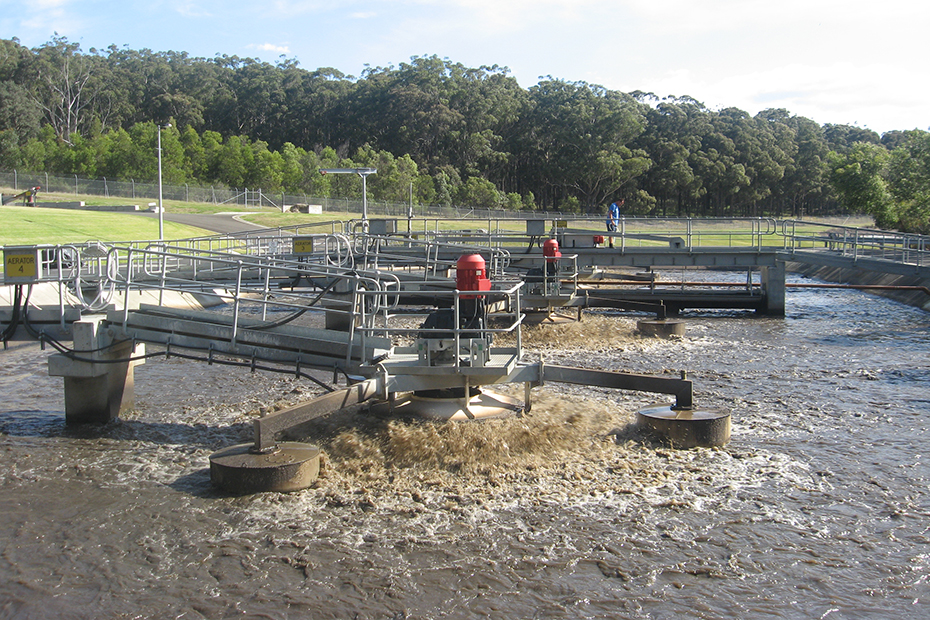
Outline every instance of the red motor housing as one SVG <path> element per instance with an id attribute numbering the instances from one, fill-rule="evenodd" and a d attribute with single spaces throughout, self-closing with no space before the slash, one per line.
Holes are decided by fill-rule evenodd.
<path id="1" fill-rule="evenodd" d="M 547 262 L 555 262 L 561 257 L 561 253 L 559 249 L 558 241 L 554 239 L 548 239 L 543 244 L 543 254 L 546 258 Z"/>
<path id="2" fill-rule="evenodd" d="M 460 291 L 489 291 L 491 288 L 491 282 L 487 277 L 485 261 L 481 255 L 477 254 L 468 254 L 460 257 L 456 264 L 456 288 Z M 462 295 L 461 298 L 466 299 L 473 299 L 480 296 L 476 295 Z"/>

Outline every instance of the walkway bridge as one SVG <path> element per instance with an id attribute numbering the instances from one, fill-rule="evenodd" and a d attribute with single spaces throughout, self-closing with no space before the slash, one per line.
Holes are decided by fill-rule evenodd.
<path id="1" fill-rule="evenodd" d="M 446 419 L 471 418 L 531 409 L 531 389 L 550 380 L 670 395 L 676 400 L 648 414 L 663 423 L 689 422 L 670 431 L 679 445 L 719 445 L 729 437 L 729 416 L 696 410 L 688 377 L 659 377 L 550 365 L 526 358 L 520 333 L 529 310 L 600 306 L 652 311 L 663 317 L 666 309 L 736 307 L 777 314 L 784 313 L 785 262 L 845 262 L 924 274 L 928 267 L 927 239 L 797 222 L 753 220 L 739 232 L 720 227 L 697 231 L 696 221 L 626 221 L 619 232 L 606 236 L 591 223 L 532 220 L 488 223 L 487 229 L 447 230 L 437 225 L 398 233 L 394 221 L 345 222 L 185 240 L 111 244 L 94 243 L 4 248 L 5 279 L 12 299 L 5 341 L 20 320 L 30 326 L 32 288 L 49 284 L 57 292 L 60 326 L 73 332 L 74 346 L 50 357 L 49 373 L 65 377 L 67 421 L 110 421 L 131 399 L 133 366 L 154 355 L 176 355 L 296 374 L 316 382 L 325 393 L 307 403 L 257 419 L 249 454 L 260 455 L 273 448 L 282 432 L 317 416 L 370 400 L 390 409 L 415 410 Z M 668 283 L 659 276 L 666 270 L 744 271 L 747 282 L 719 290 L 706 281 Z M 481 256 L 475 287 L 462 286 L 462 256 Z M 481 387 L 509 383 L 524 384 L 524 402 L 494 394 Z M 190 295 L 214 299 L 203 309 L 179 308 L 171 300 Z M 67 325 L 66 318 L 76 299 L 85 318 Z M 731 245 L 704 245 L 727 237 Z M 146 354 L 144 345 L 156 345 L 161 351 Z M 322 380 L 319 371 L 332 374 L 332 381 Z"/>

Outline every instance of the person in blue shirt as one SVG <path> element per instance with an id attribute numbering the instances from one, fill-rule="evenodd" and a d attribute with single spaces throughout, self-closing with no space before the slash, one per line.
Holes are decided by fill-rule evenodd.
<path id="1" fill-rule="evenodd" d="M 618 230 L 620 215 L 620 208 L 625 202 L 622 198 L 620 201 L 611 203 L 608 209 L 608 215 L 606 223 L 608 232 L 612 233 Z M 612 235 L 609 239 L 609 243 L 610 247 L 613 247 L 613 239 Z"/>

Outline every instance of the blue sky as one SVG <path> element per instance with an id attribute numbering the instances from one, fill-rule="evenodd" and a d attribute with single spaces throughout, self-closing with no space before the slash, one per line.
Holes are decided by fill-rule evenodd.
<path id="1" fill-rule="evenodd" d="M 541 76 L 588 82 L 623 91 L 643 90 L 661 96 L 690 96 L 715 109 L 734 106 L 751 113 L 777 106 L 822 123 L 854 124 L 881 132 L 896 129 L 930 129 L 930 73 L 926 40 L 930 27 L 930 6 L 918 0 L 447 0 L 273 0 L 262 2 L 235 0 L 152 0 L 145 2 L 98 0 L 0 0 L 0 38 L 16 37 L 29 48 L 44 44 L 57 32 L 87 50 L 115 45 L 135 49 L 186 51 L 193 57 L 238 56 L 273 62 L 283 56 L 296 59 L 305 70 L 329 66 L 358 77 L 367 66 L 389 66 L 408 61 L 412 56 L 435 55 L 472 67 L 495 64 L 508 67 L 524 89 L 535 85 Z"/>

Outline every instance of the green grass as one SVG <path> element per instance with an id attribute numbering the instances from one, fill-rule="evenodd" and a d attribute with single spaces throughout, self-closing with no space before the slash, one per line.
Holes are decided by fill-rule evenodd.
<path id="1" fill-rule="evenodd" d="M 23 245 L 80 243 L 88 241 L 126 241 L 158 239 L 158 219 L 127 213 L 120 213 L 22 207 L 0 206 L 0 245 Z M 198 228 L 173 223 L 165 221 L 164 226 L 166 238 L 183 238 L 211 234 Z"/>
<path id="2" fill-rule="evenodd" d="M 18 208 L 8 205 L 0 208 L 0 245 L 81 242 L 90 240 L 119 241 L 154 239 L 158 237 L 157 219 L 124 213 Z M 163 204 L 167 213 L 188 214 L 207 214 L 233 211 L 247 214 L 241 219 L 264 226 L 274 228 L 361 218 L 360 213 L 335 212 L 318 215 L 283 213 L 272 207 L 247 208 L 237 205 L 222 205 L 165 200 Z M 753 242 L 748 223 L 704 220 L 694 225 L 693 244 L 703 247 L 726 246 L 748 246 Z M 133 200 L 121 197 L 79 196 L 72 194 L 40 193 L 38 203 L 83 200 L 87 206 L 110 206 L 137 203 L 147 207 L 149 198 Z M 685 236 L 684 223 L 671 224 L 663 220 L 627 219 L 626 232 L 676 236 Z M 480 229 L 488 227 L 488 220 L 470 219 L 466 220 L 439 220 L 439 230 Z M 211 234 L 202 230 L 165 221 L 165 238 L 181 238 Z M 860 217 L 848 218 L 825 218 L 824 223 L 852 226 L 872 226 L 871 218 Z M 568 223 L 570 228 L 591 229 L 595 235 L 603 231 L 603 217 L 591 220 Z M 522 233 L 526 227 L 521 221 L 502 222 L 500 229 Z M 783 242 L 780 234 L 763 236 L 763 245 L 780 246 Z M 656 245 L 661 247 L 662 242 L 627 239 L 627 247 Z M 414 233 L 424 230 L 424 218 L 416 218 L 413 222 Z M 823 228 L 799 229 L 795 232 L 802 234 L 824 232 Z M 398 230 L 407 231 L 406 218 L 398 217 L 397 222 Z M 428 218 L 426 226 L 430 231 L 438 227 L 435 218 Z M 9 195 L 13 191 L 6 187 L 3 192 Z"/>

